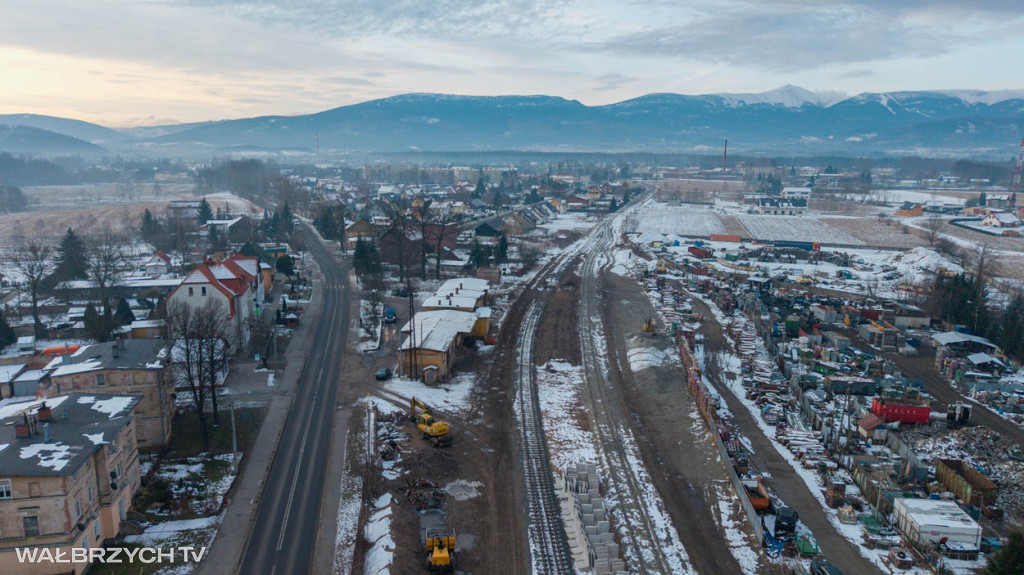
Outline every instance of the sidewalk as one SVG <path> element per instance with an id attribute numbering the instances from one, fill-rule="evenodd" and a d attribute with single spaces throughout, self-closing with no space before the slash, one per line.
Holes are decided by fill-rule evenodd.
<path id="1" fill-rule="evenodd" d="M 284 354 L 287 362 L 285 369 L 277 374 L 276 387 L 268 388 L 274 393 L 258 435 L 250 450 L 244 454 L 241 469 L 217 535 L 206 559 L 199 564 L 196 573 L 200 575 L 224 575 L 236 573 L 250 536 L 252 526 L 263 490 L 264 480 L 268 476 L 293 399 L 296 384 L 308 355 L 309 322 L 303 322 L 295 332 L 289 345 Z M 321 278 L 316 277 L 307 316 L 315 318 L 322 306 Z M 253 374 L 262 380 L 266 374 Z"/>

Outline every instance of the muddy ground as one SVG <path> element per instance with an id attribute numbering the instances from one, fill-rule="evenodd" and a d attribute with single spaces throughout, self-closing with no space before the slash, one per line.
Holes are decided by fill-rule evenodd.
<path id="1" fill-rule="evenodd" d="M 722 461 L 685 385 L 685 373 L 678 361 L 633 372 L 626 354 L 629 349 L 647 347 L 665 350 L 673 346 L 671 338 L 665 335 L 650 336 L 641 331 L 641 318 L 654 315 L 654 309 L 636 281 L 609 273 L 603 276 L 604 323 L 608 339 L 611 377 L 627 410 L 646 465 L 697 571 L 702 574 L 739 573 L 743 571 L 731 553 L 722 527 L 718 503 L 723 496 L 732 498 L 732 490 Z M 742 528 L 745 523 L 737 504 L 732 506 L 731 518 Z M 747 544 L 756 549 L 758 543 L 749 532 Z"/>

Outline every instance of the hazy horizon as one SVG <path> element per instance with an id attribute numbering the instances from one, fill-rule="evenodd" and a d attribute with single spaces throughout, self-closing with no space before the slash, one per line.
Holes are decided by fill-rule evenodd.
<path id="1" fill-rule="evenodd" d="M 383 5 L 371 0 L 152 0 L 147 2 L 43 0 L 27 3 L 2 0 L 7 18 L 0 20 L 0 66 L 6 77 L 0 88 L 0 112 L 70 117 L 109 126 L 124 127 L 272 115 L 305 114 L 403 93 L 441 93 L 467 95 L 547 94 L 598 106 L 650 93 L 756 93 L 791 84 L 815 91 L 872 92 L 958 88 L 993 90 L 1024 88 L 1024 67 L 1015 64 L 1016 54 L 1024 53 L 1024 7 L 1018 2 L 994 0 L 973 3 L 859 0 L 817 2 L 783 0 L 767 3 L 744 0 L 631 1 L 529 0 L 428 3 L 400 0 Z"/>

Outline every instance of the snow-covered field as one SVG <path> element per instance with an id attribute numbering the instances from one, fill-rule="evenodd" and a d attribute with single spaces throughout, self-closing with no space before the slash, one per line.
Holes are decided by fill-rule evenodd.
<path id="1" fill-rule="evenodd" d="M 727 233 L 726 229 L 715 212 L 711 207 L 698 205 L 690 205 L 672 206 L 662 203 L 652 201 L 644 204 L 642 213 L 637 217 L 628 219 L 626 225 L 626 233 L 640 233 L 651 231 L 662 234 L 674 234 L 693 237 L 706 237 L 711 234 L 722 234 Z"/>
<path id="2" fill-rule="evenodd" d="M 810 217 L 758 215 L 741 215 L 737 218 L 749 232 L 752 238 L 763 240 L 784 240 L 807 241 L 837 244 L 864 245 L 862 241 L 851 235 L 837 229 L 820 220 Z"/>
<path id="3" fill-rule="evenodd" d="M 382 392 L 402 402 L 407 402 L 410 398 L 414 397 L 422 401 L 432 408 L 444 413 L 459 414 L 467 414 L 471 407 L 471 397 L 475 381 L 476 375 L 472 373 L 458 375 L 448 382 L 440 385 L 429 386 L 417 380 L 411 380 L 403 378 L 393 378 L 380 388 Z"/>
<path id="4" fill-rule="evenodd" d="M 568 213 L 560 214 L 550 221 L 539 225 L 537 227 L 548 231 L 571 230 L 589 230 L 599 221 L 588 214 L 579 212 Z"/>

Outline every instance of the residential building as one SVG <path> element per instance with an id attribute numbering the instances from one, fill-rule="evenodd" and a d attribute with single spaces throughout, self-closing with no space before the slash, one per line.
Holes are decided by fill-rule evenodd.
<path id="1" fill-rule="evenodd" d="M 200 200 L 173 200 L 168 203 L 167 216 L 169 220 L 186 219 L 198 220 L 199 211 L 202 201 Z"/>
<path id="2" fill-rule="evenodd" d="M 763 197 L 758 199 L 757 213 L 765 215 L 803 215 L 807 209 L 807 200 L 803 199 L 790 199 L 771 197 Z"/>
<path id="3" fill-rule="evenodd" d="M 896 212 L 896 217 L 919 217 L 923 215 L 923 205 L 918 203 L 904 202 L 900 208 Z"/>
<path id="4" fill-rule="evenodd" d="M 1016 228 L 1020 226 L 1021 222 L 1012 212 L 1006 211 L 992 211 L 982 219 L 981 224 L 986 227 L 1007 228 Z"/>
<path id="5" fill-rule="evenodd" d="M 432 384 L 447 380 L 450 376 L 452 366 L 456 360 L 464 339 L 470 336 L 480 317 L 476 312 L 442 309 L 438 310 L 418 312 L 402 329 L 401 333 L 407 336 L 399 347 L 399 370 L 411 378 L 422 379 L 425 383 Z"/>
<path id="6" fill-rule="evenodd" d="M 782 198 L 790 200 L 802 200 L 806 203 L 810 199 L 812 192 L 811 188 L 805 187 L 784 187 L 781 192 Z"/>
<path id="7" fill-rule="evenodd" d="M 235 254 L 219 263 L 210 261 L 199 265 L 173 290 L 168 298 L 168 302 L 181 302 L 191 307 L 202 307 L 209 301 L 219 301 L 226 314 L 229 324 L 229 340 L 234 349 L 239 350 L 248 347 L 251 331 L 251 321 L 257 317 L 264 305 L 266 292 L 263 286 L 261 267 L 257 258 Z"/>
<path id="8" fill-rule="evenodd" d="M 172 272 L 172 261 L 170 256 L 161 251 L 156 251 L 141 267 L 141 271 L 150 277 L 158 277 Z"/>
<path id="9" fill-rule="evenodd" d="M 21 563 L 14 549 L 31 547 L 47 549 L 51 554 L 60 551 L 68 554 L 72 548 L 93 548 L 115 539 L 140 485 L 138 452 L 133 414 L 139 401 L 135 396 L 75 393 L 42 401 L 22 402 L 0 406 L 0 504 L 0 571 L 6 575 L 54 575 L 85 571 L 88 566 L 53 563 Z"/>
<path id="10" fill-rule="evenodd" d="M 45 368 L 49 378 L 38 385 L 37 398 L 49 398 L 77 392 L 130 394 L 141 398 L 135 413 L 138 445 L 145 450 L 165 447 L 170 440 L 175 409 L 173 380 L 171 372 L 170 341 L 154 339 L 128 339 L 80 347 L 74 354 L 55 357 Z"/>

